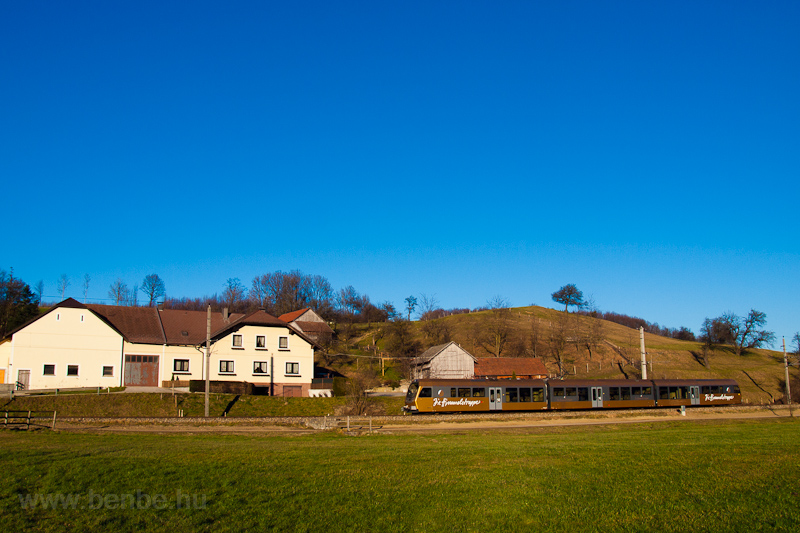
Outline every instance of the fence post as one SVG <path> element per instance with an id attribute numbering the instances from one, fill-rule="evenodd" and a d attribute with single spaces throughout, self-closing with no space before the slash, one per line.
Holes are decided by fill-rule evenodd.
<path id="1" fill-rule="evenodd" d="M 370 416 L 369 421 L 369 432 L 371 435 L 372 431 L 372 416 Z"/>
<path id="2" fill-rule="evenodd" d="M 350 417 L 348 414 L 347 419 L 347 431 L 351 430 L 350 429 Z"/>
<path id="3" fill-rule="evenodd" d="M 56 411 L 54 411 L 53 414 L 53 418 L 52 427 L 51 429 L 55 430 L 56 420 Z"/>
<path id="4" fill-rule="evenodd" d="M 29 430 L 30 428 L 31 411 L 29 410 L 27 415 L 26 424 L 26 430 Z"/>

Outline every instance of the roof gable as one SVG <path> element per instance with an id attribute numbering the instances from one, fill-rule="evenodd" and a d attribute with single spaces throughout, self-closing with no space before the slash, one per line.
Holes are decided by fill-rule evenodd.
<path id="1" fill-rule="evenodd" d="M 455 342 L 452 341 L 447 343 L 431 347 L 413 361 L 416 364 L 423 364 L 429 362 L 450 346 L 453 345 L 476 362 L 477 360 L 474 356 L 465 350 Z"/>
<path id="2" fill-rule="evenodd" d="M 279 319 L 287 323 L 292 322 L 297 320 L 304 314 L 311 309 L 307 307 L 296 311 L 294 311 L 280 315 Z"/>

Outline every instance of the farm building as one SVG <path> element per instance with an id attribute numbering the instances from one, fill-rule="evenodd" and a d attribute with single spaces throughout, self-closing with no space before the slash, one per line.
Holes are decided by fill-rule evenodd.
<path id="1" fill-rule="evenodd" d="M 476 358 L 455 342 L 444 343 L 430 348 L 412 362 L 412 371 L 413 377 L 418 379 L 425 378 L 451 378 L 468 379 L 473 377 L 473 371 Z"/>
<path id="2" fill-rule="evenodd" d="M 0 367 L 3 371 L 5 383 L 28 389 L 134 386 L 188 386 L 190 380 L 205 380 L 204 344 L 206 339 L 207 311 L 161 310 L 154 307 L 131 307 L 85 304 L 69 298 L 11 333 L 0 344 Z M 209 377 L 212 381 L 250 383 L 274 395 L 289 396 L 309 396 L 314 372 L 314 350 L 317 344 L 302 332 L 261 309 L 247 314 L 211 313 L 211 361 Z"/>
<path id="3" fill-rule="evenodd" d="M 281 315 L 279 319 L 289 324 L 302 333 L 319 344 L 325 345 L 331 341 L 333 335 L 333 331 L 328 325 L 323 318 L 318 315 L 312 308 L 305 308 Z"/>
<path id="4" fill-rule="evenodd" d="M 547 377 L 547 372 L 543 363 L 540 358 L 476 358 L 455 342 L 434 346 L 430 348 L 412 362 L 412 374 L 414 379 L 510 379 L 514 378 L 525 379 L 541 379 Z"/>

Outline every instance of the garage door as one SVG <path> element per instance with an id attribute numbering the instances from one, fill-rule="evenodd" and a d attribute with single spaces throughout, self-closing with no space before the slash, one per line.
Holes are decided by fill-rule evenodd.
<path id="1" fill-rule="evenodd" d="M 283 397 L 302 397 L 302 386 L 283 386 Z"/>
<path id="2" fill-rule="evenodd" d="M 158 386 L 158 370 L 159 356 L 145 355 L 126 355 L 125 360 L 124 381 L 126 386 Z"/>

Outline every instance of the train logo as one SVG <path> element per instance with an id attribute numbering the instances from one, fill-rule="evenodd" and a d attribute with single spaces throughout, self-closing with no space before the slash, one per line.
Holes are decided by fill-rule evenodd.
<path id="1" fill-rule="evenodd" d="M 706 402 L 714 401 L 719 400 L 733 400 L 734 396 L 733 395 L 721 394 L 705 394 L 704 397 Z"/>
<path id="2" fill-rule="evenodd" d="M 461 398 L 455 401 L 447 398 L 433 398 L 433 407 L 461 406 L 467 406 L 472 407 L 476 406 L 480 404 L 480 400 L 470 400 L 466 398 Z"/>

